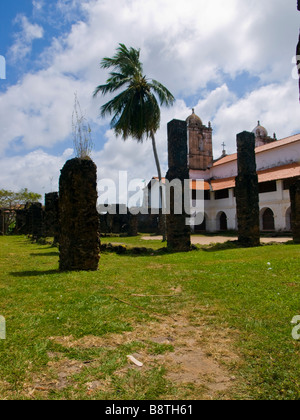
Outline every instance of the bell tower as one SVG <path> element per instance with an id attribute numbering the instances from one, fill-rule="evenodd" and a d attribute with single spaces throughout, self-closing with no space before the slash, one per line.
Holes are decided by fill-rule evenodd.
<path id="1" fill-rule="evenodd" d="M 204 126 L 201 120 L 195 113 L 193 108 L 192 115 L 187 118 L 188 135 L 189 157 L 189 170 L 206 170 L 213 166 L 213 162 L 212 129 L 210 123 L 208 127 Z"/>
<path id="2" fill-rule="evenodd" d="M 255 134 L 255 147 L 257 147 L 265 145 L 277 141 L 275 132 L 273 138 L 268 135 L 268 131 L 260 124 L 260 121 L 258 121 L 258 123 L 257 127 L 251 132 Z"/>

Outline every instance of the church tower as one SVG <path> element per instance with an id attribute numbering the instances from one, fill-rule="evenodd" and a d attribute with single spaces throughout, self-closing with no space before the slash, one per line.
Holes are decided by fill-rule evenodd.
<path id="1" fill-rule="evenodd" d="M 277 140 L 276 137 L 275 132 L 273 138 L 268 135 L 268 131 L 260 124 L 260 121 L 258 121 L 258 124 L 256 128 L 252 131 L 255 135 L 255 147 L 263 146 L 264 145 L 269 144 L 276 141 Z"/>
<path id="2" fill-rule="evenodd" d="M 186 121 L 188 129 L 189 163 L 189 170 L 206 170 L 212 167 L 213 163 L 212 130 L 210 123 L 208 127 L 204 126 L 201 120 L 195 113 L 193 108 L 192 115 L 188 117 Z"/>

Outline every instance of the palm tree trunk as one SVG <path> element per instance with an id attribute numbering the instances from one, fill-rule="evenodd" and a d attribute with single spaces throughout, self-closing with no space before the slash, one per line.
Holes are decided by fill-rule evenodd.
<path id="1" fill-rule="evenodd" d="M 153 150 L 155 161 L 157 169 L 160 186 L 159 190 L 162 207 L 162 214 L 161 212 L 163 235 L 163 242 L 167 241 L 166 240 L 166 220 L 165 207 L 165 203 L 162 185 L 162 177 L 160 164 L 158 156 L 155 138 L 154 132 L 152 130 L 151 135 L 151 137 Z"/>

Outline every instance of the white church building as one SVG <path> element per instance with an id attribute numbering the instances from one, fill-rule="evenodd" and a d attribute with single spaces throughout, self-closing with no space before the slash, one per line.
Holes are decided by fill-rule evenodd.
<path id="1" fill-rule="evenodd" d="M 235 178 L 237 174 L 237 154 L 227 155 L 225 150 L 221 158 L 214 160 L 213 155 L 212 129 L 210 122 L 207 128 L 193 111 L 192 115 L 187 118 L 188 134 L 188 161 L 193 201 L 196 197 L 197 183 L 192 181 L 205 180 L 200 188 L 204 188 L 204 210 L 205 216 L 202 225 L 195 226 L 195 232 L 212 232 L 232 230 L 237 230 L 237 223 L 235 189 Z M 277 140 L 275 135 L 270 138 L 266 129 L 259 124 L 253 131 L 256 139 L 256 161 L 259 184 L 260 212 L 260 219 L 261 231 L 287 232 L 291 230 L 291 208 L 289 192 L 289 187 L 295 178 L 300 177 L 300 134 Z M 158 183 L 150 182 L 148 186 L 148 199 L 150 203 L 153 195 L 159 199 Z"/>

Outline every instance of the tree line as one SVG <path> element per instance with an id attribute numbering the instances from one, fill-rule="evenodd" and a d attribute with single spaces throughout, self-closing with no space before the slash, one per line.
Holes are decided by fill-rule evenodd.
<path id="1" fill-rule="evenodd" d="M 19 192 L 15 192 L 10 190 L 1 189 L 0 192 L 0 208 L 10 209 L 12 210 L 26 205 L 26 203 L 31 203 L 40 201 L 42 197 L 40 194 L 29 191 L 27 188 L 22 188 Z"/>

